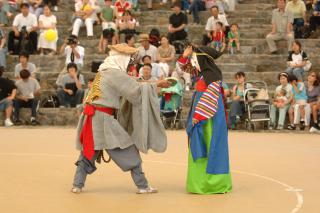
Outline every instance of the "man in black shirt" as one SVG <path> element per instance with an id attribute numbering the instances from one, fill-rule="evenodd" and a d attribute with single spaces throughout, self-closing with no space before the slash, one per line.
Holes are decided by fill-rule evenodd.
<path id="1" fill-rule="evenodd" d="M 16 88 L 14 82 L 5 78 L 2 78 L 2 76 L 4 69 L 3 67 L 0 67 L 0 111 L 5 111 L 6 117 L 6 118 L 4 123 L 6 127 L 14 126 L 10 118 L 13 110 L 13 99 L 15 98 L 16 92 Z"/>
<path id="2" fill-rule="evenodd" d="M 169 18 L 169 29 L 168 27 L 169 32 L 168 34 L 169 42 L 171 43 L 177 40 L 182 40 L 186 39 L 187 35 L 187 33 L 185 30 L 187 23 L 188 25 L 188 20 L 186 15 L 185 14 L 181 12 L 181 6 L 179 3 L 175 3 L 173 7 L 174 13 Z"/>

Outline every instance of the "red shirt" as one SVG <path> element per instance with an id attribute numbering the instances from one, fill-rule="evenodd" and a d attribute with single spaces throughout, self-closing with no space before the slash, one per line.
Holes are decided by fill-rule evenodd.
<path id="1" fill-rule="evenodd" d="M 223 31 L 219 31 L 218 33 L 217 31 L 215 36 L 213 31 L 212 36 L 212 41 L 222 42 L 223 40 L 224 37 L 225 39 L 225 35 Z"/>
<path id="2" fill-rule="evenodd" d="M 127 1 L 125 1 L 122 5 L 122 2 L 118 1 L 117 1 L 114 6 L 116 7 L 117 11 L 117 13 L 123 13 L 131 7 L 130 3 Z"/>

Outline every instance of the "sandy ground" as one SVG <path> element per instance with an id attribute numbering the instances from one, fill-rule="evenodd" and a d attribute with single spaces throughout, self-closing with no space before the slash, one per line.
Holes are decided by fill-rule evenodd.
<path id="1" fill-rule="evenodd" d="M 226 213 L 233 212 L 276 212 L 299 212 L 320 213 L 319 193 L 320 189 L 320 172 L 319 168 L 320 156 L 320 136 L 305 134 L 245 133 L 233 132 L 229 134 L 231 163 L 234 188 L 232 193 L 224 195 L 192 195 L 185 192 L 185 186 L 187 154 L 187 145 L 184 131 L 168 131 L 168 151 L 163 154 L 150 153 L 143 156 L 144 162 L 144 170 L 151 184 L 159 189 L 160 193 L 151 195 L 137 195 L 129 173 L 124 173 L 112 163 L 99 165 L 98 170 L 88 178 L 86 187 L 81 195 L 71 194 L 70 190 L 75 169 L 74 163 L 77 158 L 78 153 L 74 148 L 75 129 L 71 128 L 10 129 L 0 128 L 0 213 L 50 213 L 115 212 L 152 213 L 165 212 L 169 213 L 220 212 Z"/>

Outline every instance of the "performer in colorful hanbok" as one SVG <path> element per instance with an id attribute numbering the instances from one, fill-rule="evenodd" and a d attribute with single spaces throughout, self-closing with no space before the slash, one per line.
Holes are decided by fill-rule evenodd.
<path id="1" fill-rule="evenodd" d="M 170 86 L 170 82 L 163 80 L 152 83 L 139 83 L 127 74 L 127 70 L 130 62 L 134 61 L 134 56 L 138 50 L 123 44 L 109 46 L 110 50 L 109 55 L 100 67 L 98 72 L 85 100 L 84 109 L 79 121 L 77 136 L 77 149 L 81 151 L 79 159 L 76 163 L 77 167 L 73 183 L 72 193 L 80 193 L 85 184 L 86 176 L 93 173 L 96 170 L 95 161 L 101 162 L 103 150 L 106 150 L 111 160 L 124 171 L 130 171 L 133 180 L 137 188 L 137 194 L 155 193 L 158 191 L 150 186 L 142 170 L 142 162 L 139 151 L 146 153 L 150 149 L 156 152 L 163 152 L 166 150 L 167 140 L 164 128 L 160 118 L 160 108 L 157 93 L 157 87 L 161 87 L 166 88 Z M 108 174 L 108 178 L 112 178 L 112 174 Z M 122 101 L 125 107 L 121 107 Z"/>
<path id="2" fill-rule="evenodd" d="M 194 47 L 190 45 L 185 50 L 182 56 L 178 61 L 180 66 L 185 72 L 189 72 L 196 81 L 192 104 L 187 123 L 187 131 L 189 142 L 189 154 L 188 165 L 187 184 L 186 188 L 189 193 L 206 194 L 227 193 L 232 190 L 232 184 L 229 165 L 228 142 L 228 132 L 225 113 L 222 83 L 222 73 L 215 63 L 214 60 L 222 55 L 214 49 L 209 47 Z"/>

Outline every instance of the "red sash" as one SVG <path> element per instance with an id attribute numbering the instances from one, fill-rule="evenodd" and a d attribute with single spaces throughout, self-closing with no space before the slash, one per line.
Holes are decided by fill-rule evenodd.
<path id="1" fill-rule="evenodd" d="M 89 160 L 91 160 L 94 155 L 95 152 L 94 147 L 94 143 L 92 125 L 92 118 L 95 113 L 96 110 L 103 112 L 110 115 L 114 115 L 114 109 L 112 108 L 104 107 L 100 107 L 92 105 L 86 105 L 84 109 L 83 114 L 87 116 L 82 129 L 80 136 L 80 140 L 83 147 L 83 155 Z"/>

